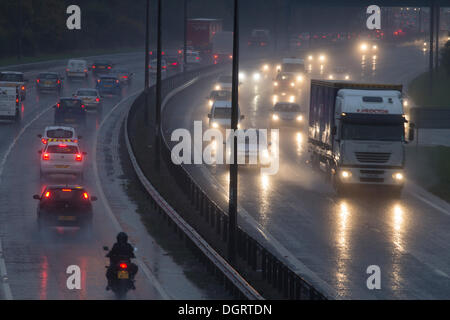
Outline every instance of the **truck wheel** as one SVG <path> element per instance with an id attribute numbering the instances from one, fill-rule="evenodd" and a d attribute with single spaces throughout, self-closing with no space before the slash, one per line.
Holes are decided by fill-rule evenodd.
<path id="1" fill-rule="evenodd" d="M 14 119 L 15 122 L 18 123 L 21 121 L 21 118 L 19 110 L 16 110 L 16 113 L 13 119 Z"/>

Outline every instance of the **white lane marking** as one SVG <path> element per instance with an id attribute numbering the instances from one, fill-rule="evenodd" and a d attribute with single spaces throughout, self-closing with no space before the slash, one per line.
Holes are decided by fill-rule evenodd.
<path id="1" fill-rule="evenodd" d="M 93 169 L 97 186 L 98 191 L 108 215 L 112 221 L 115 228 L 117 232 L 123 231 L 121 226 L 113 212 L 108 202 L 101 186 L 97 163 L 96 159 L 97 153 L 98 133 L 99 133 L 106 120 L 120 105 L 134 96 L 140 93 L 143 90 L 139 90 L 134 92 L 127 97 L 118 102 L 108 113 L 104 118 L 100 124 L 98 129 L 96 132 L 94 140 L 93 163 Z M 171 299 L 170 295 L 167 293 L 148 266 L 139 259 L 136 259 L 137 263 L 148 279 L 164 300 L 168 300 Z"/>
<path id="2" fill-rule="evenodd" d="M 0 281 L 2 284 L 5 299 L 8 300 L 13 300 L 13 298 L 10 286 L 8 282 L 6 264 L 3 257 L 3 251 L 1 239 L 0 240 Z"/>
<path id="3" fill-rule="evenodd" d="M 450 216 L 450 212 L 447 210 L 438 205 L 433 203 L 417 193 L 413 191 L 410 191 L 411 194 L 415 197 L 432 207 L 445 214 L 449 216 Z"/>

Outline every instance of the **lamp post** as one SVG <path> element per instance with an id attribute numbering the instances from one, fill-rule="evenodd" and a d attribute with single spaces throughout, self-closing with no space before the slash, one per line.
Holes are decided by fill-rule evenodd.
<path id="1" fill-rule="evenodd" d="M 184 0 L 184 34 L 183 53 L 183 71 L 185 71 L 187 56 L 186 51 L 187 53 L 187 19 L 188 15 L 187 11 L 188 3 L 187 5 L 188 0 Z"/>
<path id="2" fill-rule="evenodd" d="M 149 114 L 148 110 L 149 106 L 148 102 L 149 78 L 149 1 L 151 0 L 146 0 L 146 22 L 145 27 L 146 25 L 145 36 L 145 73 L 144 71 L 145 77 L 144 93 L 145 99 L 145 108 L 144 115 L 147 126 L 149 123 Z"/>
<path id="3" fill-rule="evenodd" d="M 229 211 L 228 209 L 229 223 L 228 256 L 230 263 L 235 262 L 236 256 L 236 245 L 237 223 L 237 200 L 238 178 L 237 149 L 237 136 L 234 134 L 237 129 L 238 121 L 238 95 L 239 77 L 238 79 L 239 67 L 239 18 L 238 11 L 239 13 L 238 0 L 234 0 L 234 12 L 233 35 L 233 50 L 232 73 L 232 101 L 231 124 L 233 144 L 232 142 L 233 150 L 232 154 L 233 158 L 232 162 L 230 165 L 229 201 Z"/>
<path id="4" fill-rule="evenodd" d="M 162 56 L 161 54 L 162 50 L 161 45 L 161 9 L 162 5 L 161 0 L 158 0 L 157 19 L 157 63 L 156 86 L 156 92 L 155 129 L 155 169 L 159 173 L 160 161 L 160 136 L 161 114 L 161 60 Z"/>

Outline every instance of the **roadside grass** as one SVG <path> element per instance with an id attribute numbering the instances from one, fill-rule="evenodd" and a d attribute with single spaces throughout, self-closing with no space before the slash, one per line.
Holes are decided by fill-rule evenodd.
<path id="1" fill-rule="evenodd" d="M 450 203 L 450 147 L 438 146 L 419 146 L 417 147 L 411 147 L 406 149 L 407 161 L 407 169 L 413 180 L 435 195 Z"/>
<path id="2" fill-rule="evenodd" d="M 98 55 L 109 54 L 123 53 L 143 51 L 143 48 L 129 47 L 121 47 L 123 48 L 111 49 L 96 49 L 80 50 L 61 53 L 55 54 L 47 54 L 35 56 L 26 56 L 19 59 L 15 57 L 0 58 L 0 67 L 4 66 L 29 63 L 40 62 L 44 61 L 66 59 L 75 58 Z"/>
<path id="3" fill-rule="evenodd" d="M 430 94 L 430 86 L 429 88 L 430 77 L 429 72 L 422 73 L 411 81 L 408 86 L 408 94 L 414 102 L 415 105 L 421 107 L 450 107 L 450 76 L 442 67 L 438 71 L 433 73 L 433 85 L 432 94 Z"/>

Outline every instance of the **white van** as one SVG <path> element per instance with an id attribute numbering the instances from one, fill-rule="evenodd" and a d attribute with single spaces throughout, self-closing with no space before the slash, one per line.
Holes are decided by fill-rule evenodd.
<path id="1" fill-rule="evenodd" d="M 208 115 L 209 121 L 209 126 L 212 128 L 231 128 L 231 116 L 232 106 L 230 101 L 215 101 L 212 106 L 211 111 Z M 240 111 L 238 107 L 238 122 L 243 119 L 244 119 L 244 115 L 240 115 Z M 241 125 L 238 123 L 238 129 Z"/>
<path id="2" fill-rule="evenodd" d="M 4 82 L 0 82 L 0 119 L 7 120 L 12 120 L 17 122 L 20 121 L 20 113 L 19 109 L 20 99 L 20 94 L 18 85 L 11 83 Z"/>
<path id="3" fill-rule="evenodd" d="M 86 79 L 88 76 L 88 65 L 86 61 L 85 60 L 81 60 L 71 59 L 73 60 L 69 60 L 67 65 L 66 72 L 66 77 L 69 79 L 73 78 L 82 79 Z"/>

